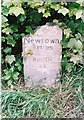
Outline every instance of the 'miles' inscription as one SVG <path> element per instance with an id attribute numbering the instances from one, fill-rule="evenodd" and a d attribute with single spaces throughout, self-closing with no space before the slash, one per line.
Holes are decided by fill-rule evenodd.
<path id="1" fill-rule="evenodd" d="M 59 79 L 60 72 L 61 66 L 60 64 L 61 60 L 61 54 L 62 48 L 60 42 L 62 38 L 62 31 L 59 27 L 55 25 L 55 26 L 48 25 L 44 25 L 37 29 L 34 35 L 30 35 L 23 37 L 23 49 L 24 57 L 23 55 L 24 68 L 24 72 L 25 82 L 26 86 L 32 86 L 36 85 L 51 86 L 55 84 L 56 84 Z"/>

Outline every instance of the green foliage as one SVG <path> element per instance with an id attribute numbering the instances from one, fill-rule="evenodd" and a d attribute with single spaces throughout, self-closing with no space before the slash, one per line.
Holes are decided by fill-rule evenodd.
<path id="1" fill-rule="evenodd" d="M 16 17 L 21 14 L 24 14 L 24 11 L 22 7 L 17 7 L 13 6 L 15 7 L 11 7 L 9 11 L 10 16 L 12 13 L 16 16 Z"/>
<path id="2" fill-rule="evenodd" d="M 2 81 L 3 83 L 7 80 L 6 84 L 9 82 L 7 81 L 11 81 L 11 84 L 14 84 L 18 82 L 19 80 L 19 76 L 23 74 L 22 67 L 22 60 L 21 41 L 22 37 L 26 35 L 27 34 L 31 34 L 35 33 L 33 32 L 36 27 L 45 23 L 46 22 L 52 22 L 58 25 L 63 30 L 63 34 L 62 45 L 63 49 L 62 54 L 63 54 L 62 63 L 62 68 L 64 72 L 74 72 L 73 67 L 78 64 L 83 64 L 83 60 L 82 56 L 83 46 L 84 26 L 84 22 L 83 24 L 84 19 L 82 16 L 84 8 L 83 7 L 82 2 L 84 1 L 80 0 L 71 3 L 67 2 L 47 2 L 39 1 L 34 2 L 25 0 L 8 0 L 10 1 L 4 0 L 2 3 L 2 55 L 2 76 L 3 74 Z M 11 71 L 10 67 L 14 68 L 13 69 L 13 71 Z M 6 71 L 10 71 L 11 72 L 6 72 Z M 19 61 L 16 60 L 20 59 L 19 60 Z M 16 57 L 19 56 L 21 57 Z M 15 80 L 16 78 L 16 82 Z"/>
<path id="3" fill-rule="evenodd" d="M 11 65 L 14 60 L 15 62 L 15 58 L 14 55 L 7 55 L 5 61 Z"/>
<path id="4" fill-rule="evenodd" d="M 59 9 L 58 13 L 61 13 L 65 16 L 68 12 L 69 14 L 69 10 L 67 8 L 61 7 L 63 8 Z"/>
<path id="5" fill-rule="evenodd" d="M 34 33 L 31 27 L 32 26 L 27 26 L 26 29 L 27 34 L 28 33 L 32 33 L 33 34 Z"/>
<path id="6" fill-rule="evenodd" d="M 5 69 L 3 65 L 2 68 L 3 68 L 2 79 L 2 88 L 4 89 L 8 89 L 8 87 L 11 87 L 13 85 L 17 85 L 18 82 L 18 85 L 21 85 L 19 83 L 22 78 L 22 61 L 18 59 L 21 59 L 21 57 L 17 57 L 16 60 L 14 55 L 7 55 L 5 59 L 6 68 Z M 10 54 L 11 50 L 10 48 L 6 48 L 7 49 L 3 50 L 7 52 L 7 54 Z M 4 62 L 4 59 L 3 60 Z"/>

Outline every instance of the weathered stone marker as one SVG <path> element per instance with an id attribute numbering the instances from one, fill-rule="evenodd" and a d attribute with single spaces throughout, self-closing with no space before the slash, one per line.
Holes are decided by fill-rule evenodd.
<path id="1" fill-rule="evenodd" d="M 58 26 L 47 23 L 47 24 L 37 28 L 34 34 L 35 35 L 28 35 L 24 37 L 23 38 L 23 55 L 24 70 L 24 74 L 25 82 L 26 86 L 33 86 L 37 85 L 44 86 L 50 86 L 54 85 L 58 83 L 60 77 L 61 63 L 61 56 L 62 48 L 60 42 L 62 39 L 62 31 Z"/>

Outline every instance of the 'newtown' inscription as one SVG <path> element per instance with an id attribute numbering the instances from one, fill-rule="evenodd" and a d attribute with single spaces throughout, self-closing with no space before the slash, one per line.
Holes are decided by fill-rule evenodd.
<path id="1" fill-rule="evenodd" d="M 42 44 L 47 43 L 59 43 L 59 39 L 55 39 L 51 40 L 47 39 L 43 40 L 45 39 L 30 39 L 26 37 L 24 39 L 24 44 L 25 42 L 32 43 L 44 43 Z"/>

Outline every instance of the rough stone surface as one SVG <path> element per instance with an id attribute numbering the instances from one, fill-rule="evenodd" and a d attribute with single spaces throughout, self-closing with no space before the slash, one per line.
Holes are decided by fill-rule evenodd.
<path id="1" fill-rule="evenodd" d="M 61 62 L 61 57 L 62 48 L 60 43 L 62 39 L 62 31 L 58 26 L 47 23 L 47 24 L 37 28 L 35 31 L 34 35 L 28 35 L 24 37 L 23 38 L 23 55 L 24 71 L 25 85 L 28 86 L 33 86 L 37 85 L 44 86 L 49 86 L 56 85 L 58 82 L 60 78 Z"/>

